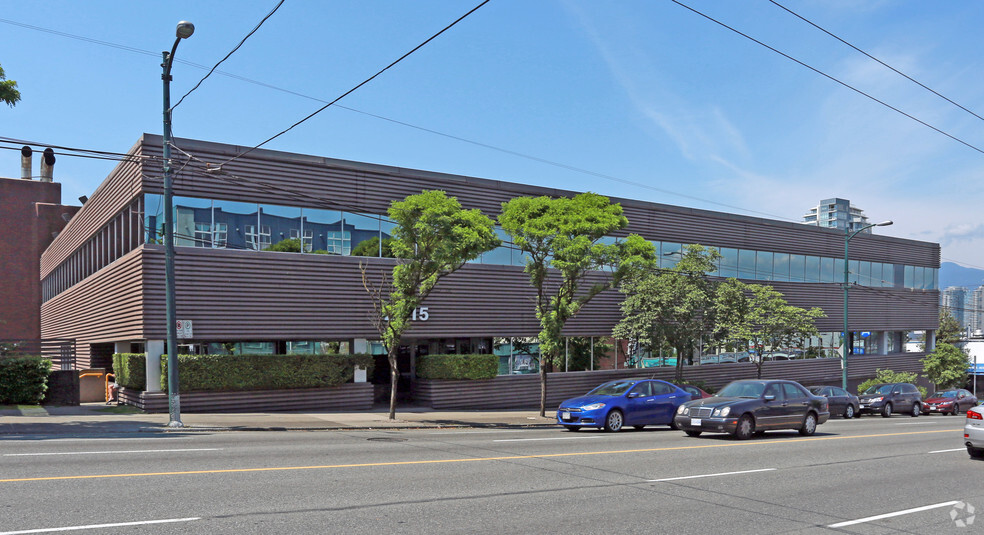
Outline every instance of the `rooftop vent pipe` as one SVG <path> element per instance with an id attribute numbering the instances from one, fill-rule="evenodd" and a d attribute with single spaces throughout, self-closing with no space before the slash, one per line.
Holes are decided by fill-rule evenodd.
<path id="1" fill-rule="evenodd" d="M 40 180 L 43 182 L 52 182 L 53 176 L 53 166 L 55 162 L 55 158 L 53 150 L 51 148 L 47 148 L 43 151 L 43 155 L 40 168 Z"/>
<path id="2" fill-rule="evenodd" d="M 32 149 L 28 146 L 23 146 L 21 150 L 21 178 L 29 181 L 32 177 Z"/>

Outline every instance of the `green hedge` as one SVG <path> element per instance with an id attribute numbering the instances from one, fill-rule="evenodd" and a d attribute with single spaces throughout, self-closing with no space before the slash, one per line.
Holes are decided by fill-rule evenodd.
<path id="1" fill-rule="evenodd" d="M 51 361 L 38 356 L 25 356 L 27 357 L 0 358 L 0 405 L 13 404 L 39 404 L 44 397 L 47 388 L 48 379 L 51 369 Z"/>
<path id="2" fill-rule="evenodd" d="M 497 376 L 499 359 L 496 355 L 488 354 L 471 354 L 467 355 L 429 355 L 417 357 L 416 376 L 425 379 L 438 379 L 461 380 L 489 379 Z"/>
<path id="3" fill-rule="evenodd" d="M 371 355 L 310 355 L 293 354 L 289 355 L 178 355 L 179 385 L 180 392 L 195 391 L 228 391 L 277 390 L 326 387 L 339 385 L 353 379 L 355 365 L 365 368 L 370 376 L 374 362 Z M 167 391 L 167 356 L 161 356 L 161 389 Z"/>
<path id="4" fill-rule="evenodd" d="M 140 391 L 146 390 L 146 358 L 145 354 L 123 353 L 113 354 L 113 369 L 115 376 L 115 382 L 119 385 L 128 388 Z"/>

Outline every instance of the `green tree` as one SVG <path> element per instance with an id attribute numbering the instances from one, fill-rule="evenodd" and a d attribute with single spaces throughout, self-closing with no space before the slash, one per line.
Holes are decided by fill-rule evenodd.
<path id="1" fill-rule="evenodd" d="M 573 198 L 519 197 L 504 203 L 498 222 L 526 257 L 525 269 L 536 292 L 534 300 L 535 311 L 541 328 L 538 338 L 541 363 L 539 371 L 541 387 L 540 414 L 545 415 L 547 385 L 546 364 L 562 364 L 563 350 L 562 330 L 567 321 L 578 313 L 582 307 L 598 294 L 618 284 L 625 275 L 645 264 L 651 263 L 654 255 L 654 245 L 635 234 L 615 243 L 605 243 L 603 238 L 629 224 L 620 205 L 611 203 L 607 197 L 592 193 L 582 193 Z"/>
<path id="2" fill-rule="evenodd" d="M 292 252 L 299 253 L 301 250 L 301 243 L 299 238 L 289 238 L 276 243 L 266 248 L 265 251 L 284 252 Z"/>
<path id="3" fill-rule="evenodd" d="M 815 320 L 825 315 L 820 308 L 805 309 L 789 305 L 781 293 L 770 286 L 743 283 L 735 279 L 727 279 L 719 289 L 716 305 L 716 334 L 724 341 L 742 348 L 754 347 L 757 377 L 761 378 L 763 362 L 774 356 L 775 352 L 793 346 L 800 346 L 802 339 L 818 335 Z"/>
<path id="4" fill-rule="evenodd" d="M 372 237 L 358 243 L 352 250 L 352 256 L 359 256 L 380 257 L 380 250 L 382 251 L 382 257 L 393 258 L 392 244 L 393 238 L 386 238 L 382 240 L 382 248 L 380 249 L 380 241 L 379 237 Z"/>
<path id="5" fill-rule="evenodd" d="M 961 349 L 950 343 L 942 342 L 937 344 L 936 348 L 921 361 L 924 367 L 924 372 L 927 378 L 936 385 L 936 389 L 945 389 L 963 386 L 967 380 L 970 364 L 967 354 Z"/>
<path id="6" fill-rule="evenodd" d="M 17 102 L 21 100 L 21 93 L 16 89 L 17 85 L 16 81 L 12 80 L 6 80 L 4 71 L 0 65 L 0 100 L 7 104 L 8 106 L 13 107 Z"/>
<path id="7" fill-rule="evenodd" d="M 653 354 L 658 354 L 664 343 L 674 349 L 677 355 L 675 381 L 683 380 L 683 363 L 686 355 L 692 355 L 696 341 L 704 336 L 713 322 L 713 306 L 717 282 L 707 279 L 707 274 L 715 269 L 715 262 L 721 257 L 717 250 L 706 248 L 700 245 L 688 245 L 675 266 L 669 269 L 640 271 L 624 280 L 619 288 L 625 297 L 621 306 L 622 318 L 612 331 L 615 337 L 636 340 L 641 347 Z"/>
<path id="8" fill-rule="evenodd" d="M 495 234 L 493 221 L 476 209 L 463 210 L 456 198 L 447 196 L 444 191 L 432 190 L 409 196 L 403 201 L 394 202 L 388 210 L 389 218 L 397 224 L 393 232 L 392 250 L 397 260 L 390 276 L 383 275 L 378 282 L 371 282 L 367 264 L 360 264 L 364 286 L 370 296 L 373 307 L 369 318 L 378 331 L 388 355 L 391 378 L 391 388 L 389 418 L 394 420 L 398 378 L 397 353 L 403 336 L 410 328 L 414 313 L 442 278 L 460 269 L 465 263 L 498 246 L 501 242 Z"/>
<path id="9" fill-rule="evenodd" d="M 939 327 L 936 333 L 936 343 L 955 344 L 960 341 L 962 333 L 962 328 L 947 308 L 940 308 L 939 313 Z"/>

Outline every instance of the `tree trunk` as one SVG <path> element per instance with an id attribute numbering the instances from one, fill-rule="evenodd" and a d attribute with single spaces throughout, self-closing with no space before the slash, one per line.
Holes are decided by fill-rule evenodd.
<path id="1" fill-rule="evenodd" d="M 684 378 L 683 369 L 683 362 L 685 351 L 683 348 L 675 348 L 677 355 L 677 361 L 676 363 L 674 381 L 677 383 L 682 383 Z"/>
<path id="2" fill-rule="evenodd" d="M 397 396 L 399 372 L 397 362 L 397 353 L 399 348 L 398 344 L 389 350 L 388 359 L 391 370 L 391 390 L 390 397 L 389 420 L 395 420 L 396 397 Z"/>
<path id="3" fill-rule="evenodd" d="M 541 358 L 539 369 L 540 377 L 541 388 L 540 397 L 540 416 L 545 418 L 545 408 L 547 388 L 547 377 L 545 363 L 544 359 Z"/>

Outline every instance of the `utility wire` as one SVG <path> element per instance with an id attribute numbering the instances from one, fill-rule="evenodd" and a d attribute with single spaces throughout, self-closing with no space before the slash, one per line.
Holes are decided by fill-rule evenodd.
<path id="1" fill-rule="evenodd" d="M 873 60 L 919 86 L 979 119 L 984 120 L 983 117 L 950 99 L 918 81 L 886 63 L 813 22 L 798 14 L 774 0 L 768 0 L 773 4 L 830 36 L 860 53 Z"/>
<path id="2" fill-rule="evenodd" d="M 701 12 L 677 0 L 669 0 L 674 3 L 729 30 L 770 50 L 802 66 L 867 98 L 949 138 L 962 144 L 984 155 L 984 150 L 917 118 L 914 116 L 836 78 L 812 66 L 778 50 L 736 29 Z"/>
<path id="3" fill-rule="evenodd" d="M 280 0 L 276 6 L 223 58 L 213 66 L 205 76 L 193 87 L 189 91 L 183 95 L 175 105 L 171 107 L 172 111 L 183 102 L 184 99 L 194 91 L 215 71 L 218 66 L 226 60 L 242 46 L 248 38 L 252 36 L 263 24 L 267 20 L 279 9 L 284 2 L 284 0 Z"/>
<path id="4" fill-rule="evenodd" d="M 284 134 L 311 118 L 330 106 L 368 83 L 439 36 L 489 2 L 491 0 L 484 0 L 478 5 L 438 32 L 373 75 L 309 115 L 298 121 L 286 129 L 280 132 L 257 145 L 234 157 L 224 162 L 223 165 L 245 155 Z"/>

